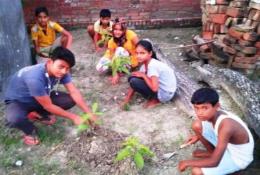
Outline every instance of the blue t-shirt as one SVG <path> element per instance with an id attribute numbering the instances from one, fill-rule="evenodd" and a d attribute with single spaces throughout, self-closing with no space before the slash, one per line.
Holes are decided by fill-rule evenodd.
<path id="1" fill-rule="evenodd" d="M 63 78 L 59 79 L 58 79 L 54 77 L 50 77 L 47 73 L 45 63 L 41 63 L 43 64 L 39 64 L 25 67 L 20 70 L 11 77 L 10 81 L 6 90 L 5 96 L 5 100 L 14 100 L 25 103 L 35 103 L 36 101 L 34 97 L 40 96 L 44 96 L 49 95 L 51 91 L 57 83 L 58 84 L 66 84 L 70 82 L 71 82 L 71 76 L 70 74 L 66 74 Z"/>

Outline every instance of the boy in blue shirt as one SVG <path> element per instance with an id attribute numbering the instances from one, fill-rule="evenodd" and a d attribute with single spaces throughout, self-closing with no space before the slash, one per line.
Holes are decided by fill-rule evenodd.
<path id="1" fill-rule="evenodd" d="M 36 129 L 32 122 L 36 120 L 46 124 L 52 124 L 55 122 L 55 118 L 51 114 L 67 118 L 73 121 L 76 126 L 82 123 L 82 119 L 77 115 L 66 110 L 71 108 L 76 104 L 86 113 L 91 113 L 90 110 L 79 91 L 71 81 L 70 68 L 74 66 L 75 62 L 74 53 L 63 47 L 57 47 L 53 52 L 51 58 L 45 63 L 40 64 L 23 68 L 12 76 L 7 88 L 5 95 L 5 99 L 6 109 L 5 113 L 7 124 L 7 126 L 16 128 L 24 132 L 24 136 L 23 139 L 25 144 L 30 145 L 35 145 L 40 143 L 40 142 L 36 134 Z M 69 94 L 55 90 L 54 87 L 59 84 L 63 84 L 68 92 Z M 90 121 L 96 121 L 96 116 L 92 115 Z"/>

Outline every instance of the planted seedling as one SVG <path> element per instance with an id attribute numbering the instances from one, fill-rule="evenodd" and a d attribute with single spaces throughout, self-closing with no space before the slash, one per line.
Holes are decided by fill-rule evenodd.
<path id="1" fill-rule="evenodd" d="M 154 153 L 146 146 L 140 143 L 139 139 L 136 137 L 129 137 L 123 142 L 122 146 L 123 148 L 118 152 L 116 157 L 115 159 L 116 163 L 117 161 L 121 161 L 127 158 L 131 158 L 135 163 L 135 164 L 138 169 L 142 169 L 144 166 L 144 158 L 152 158 L 154 155 Z"/>
<path id="2" fill-rule="evenodd" d="M 130 107 L 129 103 L 127 103 L 123 105 L 123 110 L 126 111 L 130 111 Z"/>
<path id="3" fill-rule="evenodd" d="M 77 128 L 78 132 L 82 132 L 89 129 L 90 127 L 90 125 L 89 120 L 91 116 L 89 113 L 85 113 L 81 115 L 80 116 L 83 121 L 82 124 L 78 125 Z M 98 115 L 99 116 L 103 114 L 103 113 L 98 111 L 98 103 L 93 103 L 91 107 L 92 111 L 93 116 L 94 115 Z M 101 124 L 100 120 L 99 120 L 94 123 L 94 124 L 99 125 Z"/>
<path id="4" fill-rule="evenodd" d="M 121 72 L 129 75 L 130 73 L 128 69 L 129 65 L 131 65 L 130 58 L 129 56 L 115 56 L 109 64 L 108 62 L 108 66 L 111 68 L 112 72 L 112 76 L 115 76 L 117 72 Z"/>
<path id="5" fill-rule="evenodd" d="M 98 42 L 97 40 L 97 45 L 100 47 L 104 47 L 104 46 L 111 38 L 112 37 L 111 34 L 105 33 L 100 35 L 102 35 L 102 37 Z"/>

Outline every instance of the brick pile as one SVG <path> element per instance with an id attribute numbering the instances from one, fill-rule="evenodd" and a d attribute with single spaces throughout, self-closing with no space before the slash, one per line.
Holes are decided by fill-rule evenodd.
<path id="1" fill-rule="evenodd" d="M 200 56 L 207 59 L 209 63 L 216 64 L 220 64 L 229 67 L 237 69 L 241 69 L 247 73 L 251 73 L 260 68 L 259 63 L 260 65 L 260 0 L 235 0 L 231 1 L 225 0 L 202 0 L 203 24 L 202 38 L 206 40 L 216 39 L 213 43 L 209 45 L 202 45 L 199 50 L 200 52 Z"/>

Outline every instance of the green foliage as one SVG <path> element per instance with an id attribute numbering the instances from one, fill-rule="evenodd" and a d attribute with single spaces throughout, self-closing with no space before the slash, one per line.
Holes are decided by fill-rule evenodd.
<path id="1" fill-rule="evenodd" d="M 111 38 L 112 37 L 111 34 L 105 33 L 101 34 L 102 36 L 102 38 L 101 39 L 97 41 L 97 45 L 100 47 L 104 47 L 104 46 Z"/>
<path id="2" fill-rule="evenodd" d="M 79 116 L 81 117 L 83 121 L 82 124 L 78 125 L 77 128 L 78 132 L 82 132 L 89 129 L 90 127 L 88 120 L 90 119 L 91 115 L 87 113 L 85 113 Z M 103 113 L 98 111 L 98 103 L 93 103 L 91 107 L 92 113 L 94 115 L 102 115 Z M 102 123 L 99 121 L 97 121 L 94 123 L 99 125 Z"/>
<path id="3" fill-rule="evenodd" d="M 128 111 L 130 111 L 130 107 L 129 103 L 126 103 L 125 105 L 124 103 L 123 110 Z"/>
<path id="4" fill-rule="evenodd" d="M 125 73 L 129 75 L 130 73 L 128 69 L 126 68 L 130 65 L 131 65 L 130 57 L 128 56 L 115 56 L 117 57 L 113 57 L 112 61 L 107 65 L 112 69 L 112 75 L 115 76 L 117 72 L 120 72 Z"/>
<path id="5" fill-rule="evenodd" d="M 140 143 L 139 139 L 136 137 L 128 137 L 122 144 L 123 148 L 118 152 L 116 157 L 115 160 L 116 161 L 120 161 L 125 159 L 129 157 L 134 161 L 136 166 L 138 169 L 142 169 L 144 166 L 144 158 L 150 158 L 154 156 L 154 153 L 146 146 Z"/>

